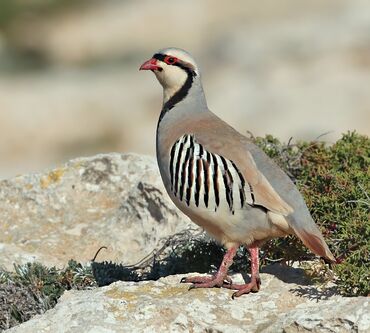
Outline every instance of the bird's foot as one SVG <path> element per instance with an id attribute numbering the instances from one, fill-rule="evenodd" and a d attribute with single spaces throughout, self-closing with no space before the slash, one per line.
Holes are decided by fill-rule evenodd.
<path id="1" fill-rule="evenodd" d="M 225 287 L 232 284 L 232 279 L 228 276 L 223 277 L 216 274 L 217 275 L 209 276 L 203 276 L 185 277 L 181 279 L 180 283 L 192 283 L 192 284 L 189 288 L 189 290 L 196 288 L 206 288 L 221 287 Z"/>
<path id="2" fill-rule="evenodd" d="M 232 294 L 232 299 L 239 297 L 244 294 L 247 294 L 251 292 L 258 292 L 260 288 L 261 282 L 260 278 L 258 277 L 256 278 L 252 278 L 251 282 L 247 284 L 240 284 L 242 285 L 236 284 L 231 284 L 224 286 L 225 288 L 237 290 L 237 291 Z"/>
<path id="3" fill-rule="evenodd" d="M 230 248 L 229 248 L 223 259 L 221 264 L 216 274 L 212 276 L 199 276 L 183 278 L 180 282 L 183 283 L 192 283 L 189 290 L 196 288 L 202 288 L 225 287 L 228 285 L 232 284 L 232 280 L 227 274 L 228 269 L 232 263 L 238 247 L 238 245 L 236 245 Z"/>

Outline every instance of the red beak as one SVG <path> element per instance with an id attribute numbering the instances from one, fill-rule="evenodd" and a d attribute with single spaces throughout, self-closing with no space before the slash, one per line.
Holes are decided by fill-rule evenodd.
<path id="1" fill-rule="evenodd" d="M 157 64 L 157 60 L 153 58 L 149 60 L 148 60 L 141 65 L 139 70 L 158 70 L 160 68 Z"/>

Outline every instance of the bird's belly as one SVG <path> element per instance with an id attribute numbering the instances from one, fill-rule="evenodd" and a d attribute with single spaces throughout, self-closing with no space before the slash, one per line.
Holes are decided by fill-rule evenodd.
<path id="1" fill-rule="evenodd" d="M 217 240 L 223 244 L 229 244 L 236 243 L 249 245 L 256 241 L 264 240 L 274 236 L 275 232 L 274 227 L 269 220 L 265 210 L 256 207 L 246 206 L 240 209 L 236 209 L 232 212 L 226 207 L 220 206 L 216 209 L 209 209 L 202 207 L 195 207 L 192 205 L 188 206 L 182 202 L 175 201 L 178 208 L 191 218 L 192 221 L 203 228 Z"/>

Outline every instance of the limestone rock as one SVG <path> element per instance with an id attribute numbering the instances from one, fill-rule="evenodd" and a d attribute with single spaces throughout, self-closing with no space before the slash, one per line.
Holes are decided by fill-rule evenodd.
<path id="1" fill-rule="evenodd" d="M 184 275 L 168 276 L 157 281 L 133 282 L 117 282 L 106 287 L 83 291 L 69 291 L 64 294 L 55 308 L 48 311 L 43 315 L 38 316 L 23 324 L 7 331 L 11 333 L 36 332 L 96 332 L 103 333 L 126 332 L 215 332 L 230 333 L 255 332 L 274 333 L 313 332 L 317 333 L 336 332 L 370 332 L 370 307 L 368 297 L 346 298 L 334 294 L 329 291 L 321 291 L 316 286 L 295 284 L 303 281 L 303 271 L 291 268 L 283 268 L 283 273 L 279 267 L 280 273 L 272 270 L 273 275 L 265 273 L 261 275 L 263 285 L 259 293 L 245 295 L 235 300 L 231 300 L 231 291 L 226 289 L 199 289 L 188 291 L 188 285 L 180 284 L 180 280 Z M 234 275 L 232 279 L 241 282 L 241 275 Z M 285 282 L 276 277 L 282 273 Z"/>
<path id="2" fill-rule="evenodd" d="M 78 158 L 48 172 L 21 176 L 8 180 L 0 181 L 0 266 L 10 269 L 14 261 L 20 263 L 37 260 L 46 265 L 65 265 L 70 258 L 83 262 L 91 259 L 100 246 L 107 246 L 109 250 L 99 253 L 99 259 L 127 263 L 134 263 L 153 249 L 161 238 L 183 229 L 191 223 L 184 215 L 179 213 L 168 197 L 161 182 L 155 160 L 151 157 L 128 154 L 116 154 L 112 153 L 85 158 Z"/>

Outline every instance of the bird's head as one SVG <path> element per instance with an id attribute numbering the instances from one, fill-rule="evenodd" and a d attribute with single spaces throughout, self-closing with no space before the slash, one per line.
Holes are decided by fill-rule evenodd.
<path id="1" fill-rule="evenodd" d="M 178 48 L 167 48 L 158 51 L 148 60 L 141 65 L 140 70 L 151 70 L 156 76 L 164 90 L 164 102 L 168 100 L 186 84 L 186 82 L 192 83 L 195 77 L 199 76 L 199 72 L 196 64 L 192 56 L 187 52 Z"/>

